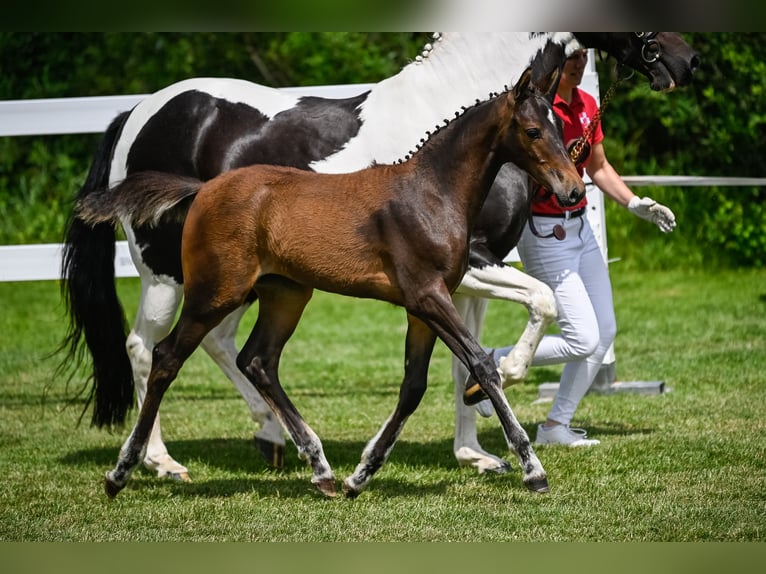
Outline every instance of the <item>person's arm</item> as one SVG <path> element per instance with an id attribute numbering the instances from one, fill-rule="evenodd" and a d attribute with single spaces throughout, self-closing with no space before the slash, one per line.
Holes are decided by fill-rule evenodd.
<path id="1" fill-rule="evenodd" d="M 594 184 L 612 199 L 639 217 L 656 224 L 660 230 L 666 233 L 671 231 L 676 227 L 675 216 L 671 210 L 648 197 L 640 198 L 634 194 L 607 160 L 602 143 L 598 143 L 593 146 L 586 168 L 587 172 Z"/>

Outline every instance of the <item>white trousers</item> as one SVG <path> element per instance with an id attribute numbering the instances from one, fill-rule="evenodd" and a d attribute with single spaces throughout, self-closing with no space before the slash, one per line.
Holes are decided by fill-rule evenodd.
<path id="1" fill-rule="evenodd" d="M 608 269 L 586 215 L 568 220 L 534 216 L 535 228 L 541 236 L 549 235 L 556 224 L 563 226 L 566 232 L 566 238 L 560 241 L 553 237 L 543 238 L 535 236 L 527 225 L 518 246 L 518 250 L 525 272 L 544 282 L 553 290 L 558 308 L 557 322 L 561 335 L 544 335 L 531 363 L 538 367 L 566 362 L 561 376 L 559 389 L 547 418 L 563 424 L 569 424 L 581 400 L 588 390 L 599 370 L 603 360 L 616 335 L 616 324 Z M 494 350 L 495 361 L 508 354 L 512 347 Z"/>

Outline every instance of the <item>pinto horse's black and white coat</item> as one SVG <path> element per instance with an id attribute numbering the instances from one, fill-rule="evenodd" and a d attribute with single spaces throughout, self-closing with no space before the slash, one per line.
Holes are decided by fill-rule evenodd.
<path id="1" fill-rule="evenodd" d="M 411 154 L 419 142 L 460 110 L 514 83 L 529 64 L 533 66 L 533 82 L 544 78 L 551 69 L 562 66 L 566 54 L 582 45 L 602 50 L 647 76 L 653 89 L 666 90 L 689 82 L 698 57 L 675 32 L 641 37 L 631 33 L 480 33 L 442 35 L 414 62 L 359 96 L 338 100 L 294 95 L 237 79 L 197 78 L 176 83 L 146 98 L 130 112 L 117 117 L 105 135 L 79 197 L 117 184 L 133 172 L 155 170 L 207 180 L 231 168 L 260 163 L 286 165 L 327 173 L 349 172 L 377 163 L 391 163 Z M 123 313 L 115 292 L 113 262 L 115 235 L 110 223 L 91 227 L 74 217 L 69 227 L 63 263 L 64 287 L 72 321 L 67 346 L 75 357 L 84 338 L 94 362 L 94 423 L 100 426 L 122 422 L 132 400 L 134 380 L 138 405 L 143 402 L 155 344 L 169 332 L 182 297 L 180 240 L 185 212 L 181 207 L 174 216 L 166 215 L 149 225 L 134 227 L 122 220 L 133 259 L 141 277 L 141 299 L 133 328 L 125 338 Z M 507 381 L 522 380 L 541 335 L 556 313 L 552 294 L 546 286 L 501 262 L 516 243 L 528 209 L 528 185 L 511 165 L 502 169 L 480 218 L 471 241 L 470 268 L 456 294 L 456 305 L 478 338 L 486 297 L 520 302 L 529 310 L 530 320 L 513 353 L 500 365 L 501 376 Z M 203 340 L 202 346 L 228 376 L 250 406 L 253 419 L 261 426 L 256 441 L 277 466 L 281 461 L 284 438 L 279 423 L 235 363 L 234 334 L 245 307 L 231 314 Z M 474 412 L 462 403 L 464 373 L 456 373 L 456 427 L 455 454 L 460 464 L 469 464 L 481 471 L 507 469 L 507 462 L 482 450 L 475 438 Z M 160 475 L 188 478 L 188 470 L 170 457 L 162 440 L 158 415 L 143 462 Z M 660 52 L 652 62 L 642 56 L 648 42 Z"/>

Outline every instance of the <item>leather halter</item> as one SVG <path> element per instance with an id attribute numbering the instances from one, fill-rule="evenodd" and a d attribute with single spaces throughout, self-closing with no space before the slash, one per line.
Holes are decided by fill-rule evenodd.
<path id="1" fill-rule="evenodd" d="M 661 57 L 661 44 L 656 40 L 657 32 L 636 32 L 636 36 L 643 42 L 641 53 L 642 59 L 647 63 L 654 63 Z"/>

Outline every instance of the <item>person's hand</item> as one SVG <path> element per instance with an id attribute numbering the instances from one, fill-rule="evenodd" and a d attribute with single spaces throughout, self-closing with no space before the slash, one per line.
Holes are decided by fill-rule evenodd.
<path id="1" fill-rule="evenodd" d="M 634 196 L 626 206 L 633 214 L 657 225 L 662 232 L 667 233 L 673 230 L 676 225 L 675 217 L 672 211 L 667 207 L 659 203 L 648 197 L 639 198 L 638 196 Z"/>

